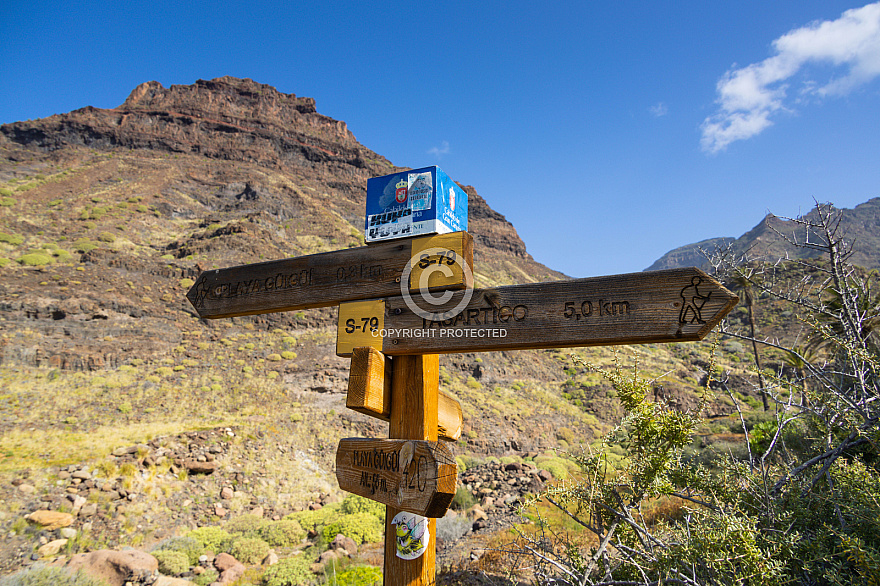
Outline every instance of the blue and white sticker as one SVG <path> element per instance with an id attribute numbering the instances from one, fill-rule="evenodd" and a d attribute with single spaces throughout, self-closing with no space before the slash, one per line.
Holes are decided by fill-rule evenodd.
<path id="1" fill-rule="evenodd" d="M 412 173 L 408 174 L 408 187 L 409 207 L 414 211 L 426 210 L 431 208 L 433 189 L 432 177 L 431 172 L 424 172 L 422 173 Z"/>

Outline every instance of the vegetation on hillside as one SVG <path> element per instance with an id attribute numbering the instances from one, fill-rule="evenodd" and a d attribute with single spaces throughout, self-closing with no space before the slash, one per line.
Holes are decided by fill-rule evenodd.
<path id="1" fill-rule="evenodd" d="M 726 385 L 727 376 L 710 359 L 702 398 L 695 408 L 683 411 L 650 399 L 653 381 L 642 376 L 636 363 L 630 371 L 618 364 L 610 371 L 573 359 L 612 382 L 626 413 L 617 428 L 606 436 L 600 449 L 573 457 L 582 470 L 577 478 L 550 488 L 541 496 L 568 516 L 583 531 L 571 533 L 545 515 L 537 515 L 537 525 L 522 530 L 514 552 L 532 559 L 532 576 L 542 583 L 595 585 L 676 584 L 880 584 L 880 461 L 877 448 L 880 437 L 880 358 L 876 328 L 880 311 L 874 274 L 866 275 L 848 263 L 853 247 L 839 230 L 839 217 L 830 206 L 819 206 L 803 228 L 814 236 L 809 242 L 793 242 L 823 252 L 823 260 L 802 260 L 804 278 L 793 283 L 779 266 L 719 259 L 719 268 L 792 307 L 810 332 L 803 347 L 786 347 L 770 339 L 757 342 L 788 354 L 791 369 L 753 373 L 766 381 L 773 416 L 750 426 L 744 416 L 740 424 L 750 437 L 743 450 L 701 459 L 688 450 L 701 422 L 700 414 L 713 394 L 728 393 L 742 416 L 739 402 Z M 752 336 L 727 329 L 726 333 L 750 342 Z M 611 459 L 615 446 L 624 450 L 624 458 Z"/>

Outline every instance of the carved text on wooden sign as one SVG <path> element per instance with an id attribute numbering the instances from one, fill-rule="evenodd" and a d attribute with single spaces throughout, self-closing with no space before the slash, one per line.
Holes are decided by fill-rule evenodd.
<path id="1" fill-rule="evenodd" d="M 441 442 L 387 439 L 345 438 L 339 444 L 336 457 L 336 474 L 339 485 L 342 489 L 393 507 L 427 517 L 438 518 L 444 515 L 455 494 L 457 474 L 457 467 L 451 451 Z"/>
<path id="2" fill-rule="evenodd" d="M 371 346 L 386 355 L 465 352 L 687 341 L 701 340 L 736 305 L 738 298 L 697 267 L 611 276 L 473 290 L 469 302 L 458 312 L 446 312 L 447 308 L 454 308 L 465 293 L 457 291 L 429 317 L 414 314 L 400 296 L 371 301 L 373 313 L 384 312 L 376 326 L 357 339 L 357 346 Z M 343 356 L 351 353 L 350 333 L 339 328 L 337 354 Z M 347 312 L 353 324 L 364 318 L 356 312 Z M 343 303 L 340 313 L 347 308 Z"/>

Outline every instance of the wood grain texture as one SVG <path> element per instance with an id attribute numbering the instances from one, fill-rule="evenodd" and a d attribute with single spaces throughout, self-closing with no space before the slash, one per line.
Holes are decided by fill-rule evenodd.
<path id="1" fill-rule="evenodd" d="M 434 441 L 352 438 L 346 438 L 340 441 L 336 456 L 336 474 L 340 488 L 378 502 L 420 515 L 432 518 L 443 517 L 455 494 L 457 469 L 453 455 L 445 443 Z"/>
<path id="2" fill-rule="evenodd" d="M 431 308 L 435 315 L 425 314 L 429 319 L 415 314 L 401 297 L 386 298 L 384 328 L 381 350 L 385 355 L 401 355 L 606 345 L 694 341 L 704 338 L 738 302 L 739 298 L 698 268 L 679 269 L 455 292 L 447 303 Z M 452 311 L 469 292 L 472 298 L 457 314 Z"/>
<path id="3" fill-rule="evenodd" d="M 360 347 L 353 350 L 350 368 L 349 382 L 346 401 L 347 408 L 387 421 L 390 417 L 391 393 L 391 368 L 392 362 L 377 350 L 370 347 Z"/>
<path id="4" fill-rule="evenodd" d="M 386 357 L 377 350 L 369 347 L 354 348 L 352 356 L 346 407 L 359 412 L 389 422 L 391 411 L 391 386 L 393 362 L 390 357 Z M 461 407 L 458 401 L 440 388 L 438 394 L 438 438 L 448 441 L 455 441 L 460 438 L 463 425 L 463 417 Z"/>
<path id="5" fill-rule="evenodd" d="M 466 231 L 448 234 L 385 242 L 363 247 L 206 271 L 201 274 L 186 295 L 200 317 L 210 319 L 332 306 L 345 301 L 401 295 L 400 283 L 405 268 L 411 268 L 411 258 L 427 248 L 437 247 L 450 250 L 473 266 L 473 239 Z M 473 285 L 459 270 L 450 277 L 433 281 L 438 289 L 462 289 Z M 428 260 L 438 261 L 436 256 Z"/>
<path id="6" fill-rule="evenodd" d="M 406 356 L 395 361 L 392 379 L 392 405 L 389 426 L 389 438 L 437 441 L 437 426 L 439 375 L 439 356 L 435 354 Z M 396 556 L 396 544 L 395 527 L 390 523 L 399 511 L 396 507 L 387 506 L 384 560 L 384 582 L 385 586 L 420 585 L 436 584 L 436 520 L 430 517 L 428 524 L 431 540 L 423 555 L 413 560 L 404 560 Z"/>

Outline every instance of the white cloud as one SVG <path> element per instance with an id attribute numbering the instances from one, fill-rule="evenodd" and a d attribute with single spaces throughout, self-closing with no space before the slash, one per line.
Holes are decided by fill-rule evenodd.
<path id="1" fill-rule="evenodd" d="M 701 144 L 703 150 L 714 153 L 724 149 L 732 142 L 753 137 L 771 125 L 773 114 L 789 110 L 787 93 L 793 77 L 806 66 L 812 64 L 826 64 L 835 68 L 834 77 L 823 83 L 808 79 L 802 82 L 797 94 L 820 97 L 843 95 L 880 75 L 880 1 L 863 7 L 846 11 L 837 20 L 816 22 L 791 31 L 773 41 L 774 55 L 761 62 L 729 70 L 716 84 L 718 112 L 703 121 Z"/>
<path id="2" fill-rule="evenodd" d="M 439 147 L 435 146 L 428 150 L 427 153 L 435 156 L 439 159 L 444 155 L 450 153 L 450 146 L 448 142 L 444 140 Z"/>
<path id="3" fill-rule="evenodd" d="M 662 102 L 660 102 L 655 105 L 649 108 L 649 112 L 656 117 L 660 117 L 664 116 L 668 114 L 668 107 Z"/>

